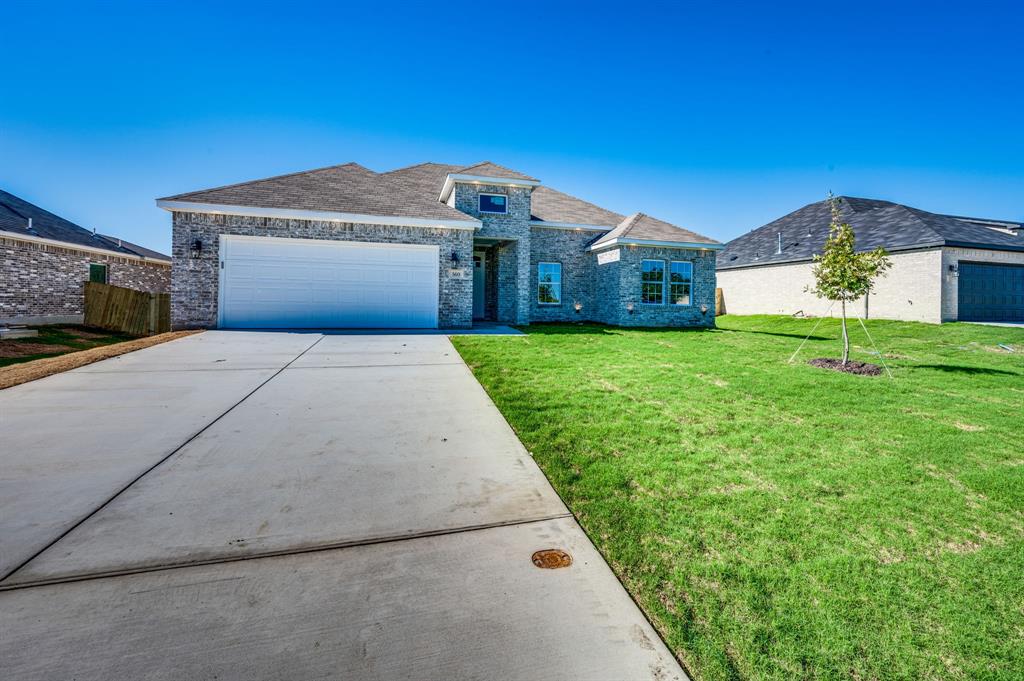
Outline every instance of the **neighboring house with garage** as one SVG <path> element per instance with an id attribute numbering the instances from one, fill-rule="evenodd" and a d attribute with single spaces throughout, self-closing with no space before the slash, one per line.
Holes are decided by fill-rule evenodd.
<path id="1" fill-rule="evenodd" d="M 1018 222 L 937 214 L 887 201 L 847 197 L 839 197 L 843 221 L 849 223 L 855 232 L 857 249 L 866 251 L 881 246 L 891 254 L 892 268 L 878 280 L 874 292 L 854 305 L 854 313 L 866 317 L 939 323 L 946 321 L 1024 321 L 1024 224 Z M 821 253 L 830 228 L 830 211 L 827 201 L 813 203 L 729 242 L 718 257 L 718 285 L 723 290 L 724 312 L 736 314 L 802 314 L 818 316 L 829 314 L 831 302 L 817 298 L 806 290 L 812 283 L 812 255 Z"/>
<path id="2" fill-rule="evenodd" d="M 382 173 L 351 163 L 157 199 L 157 205 L 173 213 L 172 325 L 178 328 L 466 328 L 479 321 L 527 324 L 533 321 L 592 321 L 631 326 L 713 326 L 717 241 L 639 213 L 627 217 L 543 185 L 537 178 L 488 162 L 467 166 L 426 163 Z"/>
<path id="3" fill-rule="evenodd" d="M 84 283 L 90 280 L 148 292 L 167 292 L 170 288 L 171 260 L 169 256 L 121 239 L 84 228 L 0 189 L 0 324 L 81 323 L 84 312 Z"/>

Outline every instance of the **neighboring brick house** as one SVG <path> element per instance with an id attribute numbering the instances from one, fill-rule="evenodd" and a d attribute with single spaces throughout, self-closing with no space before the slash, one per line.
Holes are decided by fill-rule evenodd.
<path id="1" fill-rule="evenodd" d="M 149 292 L 167 292 L 170 287 L 171 257 L 112 236 L 97 234 L 0 189 L 0 324 L 81 323 L 84 312 L 84 282 L 91 280 Z"/>
<path id="2" fill-rule="evenodd" d="M 633 326 L 714 326 L 715 255 L 721 243 L 641 214 L 626 217 L 542 185 L 540 180 L 489 162 L 464 167 L 430 162 L 380 174 L 352 163 L 158 199 L 157 205 L 173 213 L 172 324 L 176 327 L 255 328 L 465 328 L 481 320 L 520 324 L 536 321 L 590 321 Z"/>
<path id="3" fill-rule="evenodd" d="M 891 255 L 892 268 L 878 280 L 874 291 L 854 305 L 854 313 L 866 317 L 937 323 L 945 321 L 1024 321 L 1024 227 L 1021 223 L 937 214 L 886 201 L 839 197 L 842 219 L 854 228 L 857 250 L 870 250 L 882 245 Z M 827 201 L 806 206 L 730 242 L 719 255 L 717 276 L 726 314 L 804 314 L 818 316 L 829 314 L 830 301 L 819 299 L 805 289 L 813 283 L 811 271 L 813 254 L 820 253 L 829 232 L 831 216 Z"/>

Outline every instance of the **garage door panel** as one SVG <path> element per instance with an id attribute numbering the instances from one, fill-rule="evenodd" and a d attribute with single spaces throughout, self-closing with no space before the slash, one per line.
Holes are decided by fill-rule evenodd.
<path id="1" fill-rule="evenodd" d="M 270 237 L 226 237 L 222 241 L 223 265 L 221 280 L 221 326 L 232 328 L 429 328 L 437 326 L 438 303 L 439 249 L 435 246 L 417 246 L 352 242 L 283 239 Z"/>
<path id="2" fill-rule="evenodd" d="M 958 319 L 964 321 L 986 321 L 1009 322 L 1024 321 L 1024 265 L 1015 265 L 961 262 L 958 267 Z"/>

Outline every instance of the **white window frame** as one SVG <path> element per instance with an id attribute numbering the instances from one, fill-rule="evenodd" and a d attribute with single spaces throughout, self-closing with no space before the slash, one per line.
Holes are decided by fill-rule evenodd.
<path id="1" fill-rule="evenodd" d="M 539 261 L 537 264 L 537 304 L 541 306 L 560 306 L 562 303 L 562 264 L 557 262 L 543 262 Z M 558 298 L 558 302 L 542 302 L 540 298 L 541 284 L 557 284 Z M 546 265 L 557 267 L 558 278 L 557 282 L 541 282 L 540 277 L 541 267 Z"/>
<path id="2" fill-rule="evenodd" d="M 668 304 L 676 306 L 685 307 L 692 306 L 694 297 L 693 272 L 694 269 L 692 261 L 670 261 L 669 268 L 667 273 L 668 277 L 667 281 L 669 298 L 671 298 Z M 672 266 L 676 264 L 684 264 L 689 266 L 689 278 L 685 283 L 689 285 L 689 302 L 685 303 L 677 303 L 674 295 L 672 295 Z"/>
<path id="3" fill-rule="evenodd" d="M 665 259 L 647 258 L 641 259 L 640 282 L 640 304 L 646 306 L 665 306 L 667 290 L 666 291 L 668 270 Z M 645 284 L 654 284 L 658 282 L 643 281 L 643 264 L 646 262 L 660 262 L 662 266 L 661 272 L 662 276 L 661 281 L 661 288 L 662 294 L 660 303 L 643 302 L 644 297 L 643 292 Z"/>
<path id="4" fill-rule="evenodd" d="M 500 193 L 480 192 L 478 195 L 478 212 L 490 214 L 508 214 L 508 210 L 509 198 L 507 194 Z M 505 199 L 505 211 L 497 211 L 483 210 L 481 206 L 481 196 L 501 197 Z"/>

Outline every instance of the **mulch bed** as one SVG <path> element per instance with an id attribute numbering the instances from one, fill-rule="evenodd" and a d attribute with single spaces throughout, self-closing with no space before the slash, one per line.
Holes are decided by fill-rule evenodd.
<path id="1" fill-rule="evenodd" d="M 5 388 L 66 371 L 99 361 L 163 343 L 197 333 L 200 331 L 175 331 L 115 344 L 105 345 L 49 358 L 35 360 L 0 368 L 0 390 Z M 46 348 L 56 348 L 60 346 L 47 345 Z"/>
<path id="2" fill-rule="evenodd" d="M 874 364 L 850 360 L 843 366 L 841 359 L 827 358 L 818 358 L 807 361 L 810 365 L 821 368 L 858 375 L 875 376 L 882 374 L 882 368 Z"/>

